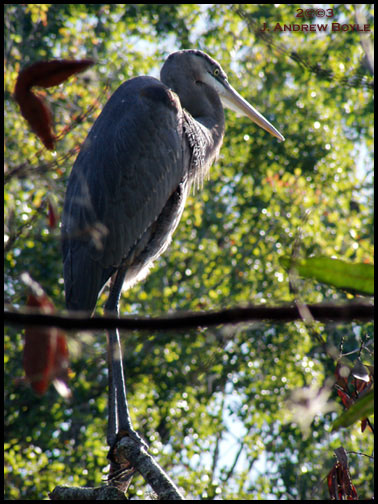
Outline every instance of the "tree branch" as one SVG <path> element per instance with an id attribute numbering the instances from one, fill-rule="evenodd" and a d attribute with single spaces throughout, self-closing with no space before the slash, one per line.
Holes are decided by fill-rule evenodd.
<path id="1" fill-rule="evenodd" d="M 128 500 L 124 493 L 112 486 L 103 486 L 91 488 L 89 487 L 79 487 L 57 486 L 49 495 L 50 500 L 121 500 Z"/>
<path id="2" fill-rule="evenodd" d="M 125 330 L 174 330 L 215 326 L 223 324 L 234 324 L 244 322 L 262 321 L 284 323 L 302 319 L 297 307 L 293 303 L 274 307 L 264 306 L 257 306 L 239 307 L 210 312 L 193 312 L 179 313 L 162 317 L 123 317 L 118 319 L 110 316 L 102 317 L 96 316 L 92 318 L 86 313 L 72 312 L 67 315 L 60 315 L 42 314 L 35 310 L 28 308 L 23 308 L 16 311 L 10 306 L 4 312 L 4 322 L 11 325 L 26 326 L 50 326 L 70 330 L 91 330 L 119 328 Z M 339 304 L 329 303 L 306 305 L 314 319 L 321 322 L 349 322 L 356 320 L 363 322 L 372 321 L 374 317 L 374 305 L 367 302 Z"/>
<path id="3" fill-rule="evenodd" d="M 169 477 L 151 456 L 147 452 L 144 446 L 139 444 L 129 437 L 125 436 L 118 441 L 114 447 L 116 453 L 117 461 L 120 465 L 132 465 L 144 478 L 158 496 L 159 500 L 185 500 L 183 496 Z M 82 487 L 57 486 L 49 495 L 51 500 L 127 500 L 124 493 L 113 486 L 108 485 L 94 488 Z"/>
<path id="4" fill-rule="evenodd" d="M 170 478 L 157 463 L 152 456 L 148 454 L 146 448 L 139 444 L 129 437 L 127 436 L 121 438 L 115 446 L 115 450 L 117 454 L 117 461 L 121 464 L 125 464 L 129 463 L 143 476 L 145 480 L 152 488 L 158 496 L 159 500 L 185 500 L 183 496 Z"/>

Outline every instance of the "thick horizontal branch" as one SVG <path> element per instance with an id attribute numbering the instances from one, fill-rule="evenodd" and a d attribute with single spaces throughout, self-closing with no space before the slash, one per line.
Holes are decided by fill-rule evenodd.
<path id="1" fill-rule="evenodd" d="M 49 495 L 50 500 L 76 500 L 74 501 L 88 500 L 92 501 L 97 500 L 128 500 L 124 493 L 120 491 L 116 488 L 111 486 L 105 486 L 92 488 L 88 487 L 79 487 L 57 486 Z"/>
<path id="2" fill-rule="evenodd" d="M 87 313 L 71 312 L 66 315 L 41 314 L 29 308 L 16 311 L 5 309 L 4 314 L 5 323 L 22 326 L 47 326 L 70 330 L 88 330 L 117 328 L 127 330 L 173 330 L 215 326 L 225 324 L 235 324 L 243 322 L 253 322 L 260 321 L 284 323 L 302 319 L 296 305 L 291 304 L 273 307 L 265 306 L 256 306 L 240 307 L 210 312 L 192 312 L 180 313 L 162 317 L 123 317 L 118 319 L 113 317 L 89 317 Z M 349 322 L 356 320 L 363 322 L 374 320 L 374 305 L 366 303 L 351 303 L 340 305 L 329 303 L 306 305 L 314 320 L 322 322 Z"/>

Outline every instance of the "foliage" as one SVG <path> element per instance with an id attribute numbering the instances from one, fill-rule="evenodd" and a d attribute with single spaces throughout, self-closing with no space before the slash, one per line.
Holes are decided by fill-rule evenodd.
<path id="1" fill-rule="evenodd" d="M 292 270 L 301 276 L 308 278 L 312 278 L 324 283 L 355 293 L 374 295 L 374 266 L 370 264 L 360 263 L 351 263 L 332 258 L 315 256 L 297 261 L 288 257 L 280 256 L 280 264 L 289 271 Z"/>
<path id="2" fill-rule="evenodd" d="M 350 86 L 346 80 L 357 71 L 367 76 L 359 32 L 272 34 L 273 45 L 256 34 L 248 20 L 258 23 L 295 23 L 296 5 L 243 4 L 243 15 L 230 5 L 176 4 L 6 4 L 5 9 L 5 230 L 5 299 L 15 307 L 25 304 L 25 291 L 19 276 L 25 270 L 42 285 L 59 310 L 64 308 L 59 231 L 48 225 L 48 200 L 54 198 L 61 210 L 68 176 L 77 150 L 106 100 L 119 84 L 135 75 L 157 74 L 160 66 L 170 51 L 191 47 L 200 48 L 222 63 L 233 86 L 282 132 L 287 140 L 281 144 L 246 119 L 226 111 L 226 135 L 220 158 L 202 192 L 191 195 L 171 246 L 145 281 L 122 295 L 122 312 L 152 315 L 181 310 L 208 310 L 245 303 L 274 304 L 293 299 L 286 274 L 279 262 L 280 255 L 290 256 L 295 245 L 302 256 L 321 255 L 358 263 L 371 263 L 373 255 L 372 161 L 373 133 L 373 91 L 362 82 Z M 333 450 L 341 445 L 348 451 L 372 454 L 371 433 L 360 433 L 357 426 L 330 433 L 336 411 L 316 415 L 311 424 L 311 437 L 303 437 L 297 423 L 285 421 L 287 400 L 296 388 L 321 386 L 334 373 L 335 362 L 325 353 L 314 334 L 345 352 L 355 352 L 372 337 L 372 324 L 307 325 L 301 322 L 283 325 L 259 324 L 178 333 L 125 333 L 127 383 L 133 419 L 159 461 L 186 495 L 204 499 L 327 499 L 325 478 L 333 463 Z M 104 334 L 70 334 L 73 400 L 65 403 L 52 388 L 40 399 L 17 380 L 22 376 L 22 331 L 8 326 L 5 336 L 5 499 L 42 499 L 58 484 L 98 485 L 105 474 L 107 448 L 105 444 L 107 382 Z M 53 58 L 96 59 L 97 66 L 55 88 L 43 91 L 53 111 L 56 134 L 75 126 L 58 141 L 55 155 L 45 150 L 21 116 L 12 95 L 18 71 L 33 62 Z M 354 296 L 311 280 L 298 280 L 303 302 L 347 301 Z M 368 457 L 350 456 L 351 478 L 361 498 L 372 498 L 373 472 Z M 335 18 L 354 23 L 352 5 L 340 4 L 334 8 Z M 142 480 L 137 477 L 130 487 L 131 495 L 146 496 Z M 331 79 L 312 69 L 318 65 L 333 72 Z M 365 349 L 360 356 L 370 364 L 371 355 Z M 371 7 L 366 7 L 367 20 L 372 24 Z M 299 65 L 294 53 L 310 64 Z M 103 307 L 106 291 L 98 305 Z"/>

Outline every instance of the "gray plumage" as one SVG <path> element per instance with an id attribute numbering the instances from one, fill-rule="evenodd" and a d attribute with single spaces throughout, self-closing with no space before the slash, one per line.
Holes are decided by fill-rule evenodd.
<path id="1" fill-rule="evenodd" d="M 66 192 L 62 222 L 64 273 L 67 309 L 94 311 L 99 292 L 121 265 L 126 263 L 125 287 L 129 287 L 146 275 L 153 262 L 167 247 L 180 220 L 187 196 L 192 184 L 201 187 L 211 165 L 218 155 L 225 129 L 222 100 L 226 106 L 235 107 L 278 138 L 283 139 L 277 130 L 235 92 L 228 83 L 226 75 L 218 63 L 201 51 L 187 50 L 171 54 L 161 69 L 161 81 L 150 77 L 136 77 L 122 84 L 111 97 L 93 126 L 74 164 Z"/>

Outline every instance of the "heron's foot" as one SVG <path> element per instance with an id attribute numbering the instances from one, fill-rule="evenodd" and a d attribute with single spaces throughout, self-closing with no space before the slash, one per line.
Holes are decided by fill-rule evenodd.
<path id="1" fill-rule="evenodd" d="M 116 487 L 124 492 L 126 492 L 132 478 L 136 471 L 132 464 L 133 462 L 120 457 L 117 452 L 117 443 L 126 436 L 131 438 L 140 445 L 147 450 L 149 446 L 134 429 L 130 428 L 128 429 L 122 429 L 118 432 L 115 440 L 110 447 L 107 457 L 110 463 L 110 472 L 108 478 L 108 483 Z"/>
<path id="2" fill-rule="evenodd" d="M 118 464 L 112 461 L 110 463 L 110 471 L 107 480 L 108 484 L 114 486 L 125 494 L 131 482 L 132 478 L 136 472 L 135 468 L 130 466 L 129 464 Z"/>

